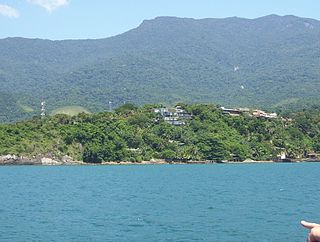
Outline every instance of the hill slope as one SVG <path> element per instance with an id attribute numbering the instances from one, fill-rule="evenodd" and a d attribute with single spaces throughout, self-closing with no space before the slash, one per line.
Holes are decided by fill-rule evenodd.
<path id="1" fill-rule="evenodd" d="M 145 21 L 137 28 L 115 37 L 95 40 L 71 40 L 55 41 L 35 39 L 9 38 L 0 40 L 0 86 L 10 98 L 0 98 L 0 106 L 13 106 L 11 114 L 4 109 L 0 110 L 1 121 L 10 121 L 27 116 L 37 115 L 36 111 L 27 113 L 19 107 L 24 105 L 37 110 L 42 99 L 47 101 L 49 111 L 62 106 L 75 105 L 83 106 L 93 111 L 101 111 L 109 109 L 109 100 L 114 107 L 126 102 L 140 104 L 156 102 L 170 103 L 179 102 L 211 102 L 223 105 L 278 107 L 289 106 L 298 107 L 306 103 L 317 102 L 320 89 L 320 21 L 290 16 L 271 15 L 255 19 L 230 18 L 222 19 L 204 19 L 198 20 L 185 18 L 163 17 Z"/>

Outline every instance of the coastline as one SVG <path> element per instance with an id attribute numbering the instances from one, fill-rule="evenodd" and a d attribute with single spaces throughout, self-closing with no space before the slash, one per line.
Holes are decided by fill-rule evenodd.
<path id="1" fill-rule="evenodd" d="M 103 166 L 126 165 L 178 165 L 207 164 L 250 164 L 273 163 L 289 163 L 312 162 L 320 162 L 320 161 L 316 160 L 293 160 L 290 162 L 284 161 L 262 160 L 263 161 L 247 159 L 243 161 L 220 161 L 220 162 L 208 160 L 196 161 L 198 160 L 178 161 L 174 161 L 162 159 L 153 159 L 149 161 L 134 162 L 130 161 L 107 161 L 100 163 L 88 163 L 81 161 L 74 160 L 73 158 L 68 156 L 64 156 L 61 158 L 40 156 L 31 158 L 13 155 L 5 155 L 0 157 L 0 166 L 17 165 L 30 165 L 53 166 L 88 165 L 89 166 L 94 165 Z"/>
<path id="2" fill-rule="evenodd" d="M 168 162 L 164 160 L 165 161 L 158 161 L 156 162 L 152 161 L 132 162 L 124 162 L 126 161 L 120 162 L 104 162 L 100 164 L 96 164 L 99 165 L 111 166 L 116 165 L 114 166 L 121 165 L 190 165 L 217 164 L 249 164 L 268 163 L 284 163 L 282 162 L 267 161 L 263 161 L 237 162 L 216 162 L 200 161 L 184 162 L 180 162 L 174 161 Z M 85 166 L 88 163 L 84 163 Z M 293 162 L 291 163 L 295 163 L 297 162 Z"/>

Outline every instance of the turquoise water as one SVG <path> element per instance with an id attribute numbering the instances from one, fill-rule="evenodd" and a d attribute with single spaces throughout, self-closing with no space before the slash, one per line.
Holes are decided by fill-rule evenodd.
<path id="1" fill-rule="evenodd" d="M 298 225 L 301 219 L 316 221 L 320 222 L 320 194 L 319 190 L 320 164 L 316 163 L 296 164 L 240 164 L 226 165 L 222 164 L 202 165 L 108 166 L 81 166 L 59 167 L 23 166 L 0 167 L 0 241 L 281 241 L 305 241 L 307 231 Z"/>

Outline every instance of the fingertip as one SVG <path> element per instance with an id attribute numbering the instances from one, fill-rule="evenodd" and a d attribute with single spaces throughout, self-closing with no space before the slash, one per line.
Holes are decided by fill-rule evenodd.
<path id="1" fill-rule="evenodd" d="M 320 224 L 313 223 L 302 220 L 301 222 L 302 223 L 300 224 L 306 228 L 311 229 L 316 227 L 320 227 Z"/>
<path id="2" fill-rule="evenodd" d="M 303 227 L 311 229 L 312 228 L 311 223 L 308 222 L 304 220 L 301 220 L 300 223 Z"/>

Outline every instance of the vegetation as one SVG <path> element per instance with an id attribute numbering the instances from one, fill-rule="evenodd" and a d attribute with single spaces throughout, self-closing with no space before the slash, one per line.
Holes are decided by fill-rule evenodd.
<path id="1" fill-rule="evenodd" d="M 52 111 L 51 114 L 52 115 L 60 114 L 64 114 L 72 116 L 76 115 L 80 113 L 91 113 L 88 110 L 83 107 L 79 106 L 63 106 L 65 107 L 58 108 Z"/>
<path id="2" fill-rule="evenodd" d="M 56 41 L 35 39 L 9 38 L 0 40 L 0 84 L 2 92 L 0 96 L 0 121 L 8 122 L 38 115 L 41 101 L 46 100 L 48 112 L 64 106 L 81 106 L 93 112 L 109 111 L 109 101 L 113 109 L 127 102 L 143 105 L 149 103 L 173 104 L 177 102 L 194 103 L 216 103 L 226 106 L 266 107 L 284 112 L 289 109 L 300 109 L 319 103 L 320 77 L 319 61 L 320 56 L 319 47 L 320 22 L 316 20 L 287 16 L 283 17 L 272 15 L 252 20 L 239 18 L 211 19 L 198 20 L 183 18 L 161 17 L 144 22 L 137 28 L 115 37 L 95 40 L 78 40 Z"/>
<path id="3" fill-rule="evenodd" d="M 159 115 L 151 110 L 158 105 L 149 105 L 139 108 L 131 104 L 125 104 L 113 112 L 106 112 L 95 114 L 82 113 L 75 116 L 69 116 L 60 114 L 42 119 L 38 118 L 12 124 L 0 124 L 0 155 L 11 154 L 26 156 L 47 155 L 59 157 L 67 155 L 79 160 L 92 163 L 98 163 L 112 161 L 126 161 L 139 162 L 153 158 L 171 161 L 204 160 L 231 160 L 235 158 L 241 160 L 249 159 L 262 160 L 270 160 L 285 151 L 290 158 L 304 158 L 308 152 L 320 152 L 320 108 L 290 114 L 286 118 L 266 119 L 252 117 L 248 115 L 236 116 L 229 116 L 222 113 L 221 109 L 214 105 L 197 104 L 189 105 L 181 104 L 186 111 L 192 114 L 192 119 L 185 120 L 186 124 L 182 126 L 176 126 L 166 123 Z"/>

